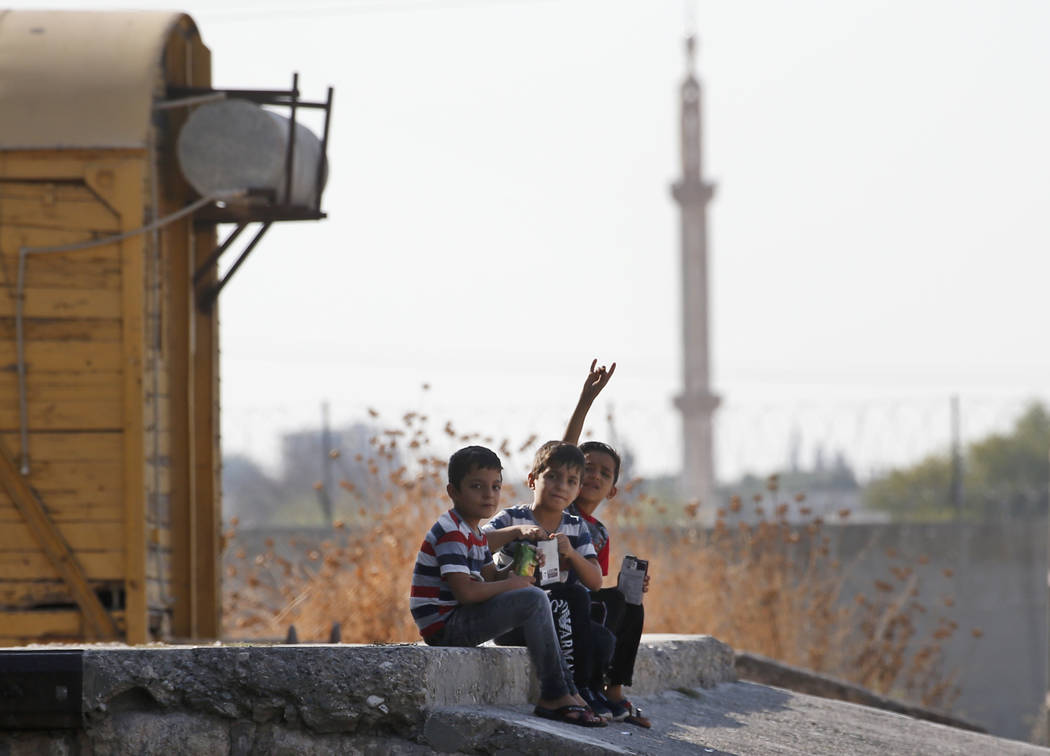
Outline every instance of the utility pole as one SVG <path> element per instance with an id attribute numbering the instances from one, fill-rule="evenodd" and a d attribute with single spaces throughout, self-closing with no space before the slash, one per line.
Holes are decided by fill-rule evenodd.
<path id="1" fill-rule="evenodd" d="M 962 518 L 963 498 L 963 478 L 961 447 L 961 436 L 960 405 L 958 395 L 952 395 L 950 399 L 951 457 L 950 502 L 954 511 L 954 516 L 957 521 Z"/>
<path id="2" fill-rule="evenodd" d="M 329 403 L 325 400 L 322 404 L 321 460 L 322 486 L 318 492 L 318 496 L 325 524 L 329 526 L 333 523 L 333 511 L 331 494 L 332 488 L 332 459 L 330 453 L 332 449 L 329 410 Z"/>

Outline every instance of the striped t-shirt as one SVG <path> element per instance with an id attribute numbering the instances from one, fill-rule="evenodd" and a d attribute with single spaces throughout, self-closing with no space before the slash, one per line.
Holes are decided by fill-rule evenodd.
<path id="1" fill-rule="evenodd" d="M 562 519 L 555 532 L 566 534 L 572 547 L 586 558 L 597 557 L 597 553 L 592 543 L 589 530 L 584 522 L 578 517 L 567 512 L 562 512 Z M 481 528 L 486 533 L 490 531 L 518 525 L 538 526 L 531 507 L 524 505 L 502 509 Z M 503 546 L 495 556 L 497 567 L 502 570 L 513 562 L 517 541 L 513 541 Z M 563 578 L 571 582 L 579 581 L 575 571 L 571 569 L 567 573 L 563 571 Z"/>
<path id="2" fill-rule="evenodd" d="M 439 518 L 426 535 L 418 553 L 414 569 L 410 597 L 410 610 L 423 638 L 428 638 L 442 628 L 448 615 L 459 605 L 444 577 L 448 573 L 466 573 L 474 580 L 483 581 L 481 569 L 493 561 L 484 534 L 478 535 L 460 517 L 453 508 Z"/>

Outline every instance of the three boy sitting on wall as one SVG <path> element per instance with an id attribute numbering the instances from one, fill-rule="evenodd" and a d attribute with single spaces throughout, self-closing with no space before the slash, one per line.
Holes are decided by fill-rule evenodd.
<path id="1" fill-rule="evenodd" d="M 608 574 L 609 532 L 593 513 L 602 501 L 615 495 L 621 459 L 609 445 L 591 442 L 576 446 L 587 410 L 615 371 L 615 363 L 607 370 L 593 362 L 563 441 L 546 442 L 537 452 L 528 479 L 534 502 L 498 511 L 503 469 L 497 454 L 481 446 L 470 446 L 455 452 L 449 460 L 447 492 L 454 506 L 429 529 L 420 548 L 413 573 L 410 608 L 425 643 L 436 646 L 475 646 L 491 639 L 502 645 L 525 645 L 540 683 L 540 696 L 533 711 L 536 716 L 586 727 L 604 727 L 608 720 L 623 720 L 649 728 L 650 722 L 624 697 L 623 686 L 630 684 L 644 619 L 641 604 L 627 604 L 618 588 L 602 588 L 603 576 Z M 537 586 L 538 578 L 516 574 L 511 568 L 519 543 L 556 541 L 560 563 L 559 580 L 547 588 Z M 591 619 L 597 606 L 604 622 Z"/>

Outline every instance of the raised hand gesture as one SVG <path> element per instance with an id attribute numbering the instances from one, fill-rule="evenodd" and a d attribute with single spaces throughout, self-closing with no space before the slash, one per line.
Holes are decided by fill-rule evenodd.
<path id="1" fill-rule="evenodd" d="M 596 370 L 597 360 L 596 357 L 592 362 L 585 382 L 581 394 L 581 401 L 585 399 L 590 403 L 595 399 L 609 381 L 614 373 L 616 366 L 615 362 L 607 369 L 605 365 L 600 366 Z"/>
<path id="2" fill-rule="evenodd" d="M 607 369 L 605 365 L 598 367 L 596 357 L 592 362 L 575 410 L 567 426 L 563 439 L 567 443 L 577 444 L 581 435 L 584 421 L 592 403 L 612 377 L 616 367 L 616 362 L 612 363 Z"/>

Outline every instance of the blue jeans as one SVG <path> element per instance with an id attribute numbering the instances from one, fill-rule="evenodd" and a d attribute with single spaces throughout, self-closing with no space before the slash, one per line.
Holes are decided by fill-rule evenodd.
<path id="1" fill-rule="evenodd" d="M 547 594 L 537 587 L 531 586 L 498 594 L 483 602 L 458 606 L 446 617 L 444 627 L 425 641 L 430 645 L 439 646 L 472 647 L 517 628 L 521 629 L 533 665 L 539 678 L 541 699 L 554 699 L 576 691 L 569 671 L 562 657 Z"/>

